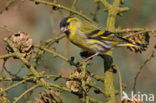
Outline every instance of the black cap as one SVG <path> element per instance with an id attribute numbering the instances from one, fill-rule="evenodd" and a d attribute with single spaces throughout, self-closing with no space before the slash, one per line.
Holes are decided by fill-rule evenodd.
<path id="1" fill-rule="evenodd" d="M 64 17 L 60 23 L 60 28 L 63 27 L 67 26 L 69 23 L 67 23 L 67 20 L 72 17 L 66 17 L 65 19 Z"/>

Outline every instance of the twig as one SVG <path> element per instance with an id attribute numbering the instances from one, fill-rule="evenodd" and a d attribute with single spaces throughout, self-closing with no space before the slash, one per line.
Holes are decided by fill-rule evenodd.
<path id="1" fill-rule="evenodd" d="M 104 76 L 95 75 L 95 74 L 88 71 L 86 72 L 92 77 L 98 81 L 104 82 Z"/>
<path id="2" fill-rule="evenodd" d="M 156 36 L 154 33 L 156 33 L 156 30 L 154 30 L 146 28 L 128 28 L 124 29 L 114 29 L 113 32 L 118 33 L 122 33 L 135 32 L 133 33 L 128 35 L 122 36 L 126 38 L 127 37 L 133 36 L 138 34 L 148 32 L 152 33 L 153 36 Z"/>
<path id="3" fill-rule="evenodd" d="M 17 55 L 14 53 L 10 53 L 8 54 L 7 54 L 0 56 L 0 59 L 8 59 L 9 57 L 13 57 Z"/>
<path id="4" fill-rule="evenodd" d="M 40 86 L 41 85 L 34 85 L 34 86 L 30 88 L 23 93 L 18 97 L 14 98 L 14 102 L 12 103 L 17 103 L 22 97 L 30 92 L 36 88 Z"/>
<path id="5" fill-rule="evenodd" d="M 54 57 L 58 57 L 63 60 L 66 61 L 68 61 L 68 59 L 61 55 L 52 50 L 50 50 L 38 45 L 34 45 L 34 47 L 38 48 L 45 51 L 54 55 Z"/>
<path id="6" fill-rule="evenodd" d="M 68 92 L 73 93 L 72 90 L 69 89 L 65 87 L 61 86 L 58 85 L 53 83 L 47 82 L 41 82 L 44 80 L 42 79 L 41 78 L 40 82 L 37 82 L 46 88 L 53 87 L 60 89 L 60 90 Z"/>
<path id="7" fill-rule="evenodd" d="M 1 93 L 2 92 L 6 92 L 11 89 L 27 81 L 27 80 L 31 80 L 33 78 L 29 77 L 31 78 L 25 78 L 17 83 L 12 85 L 5 89 L 2 89 L 0 92 Z M 12 81 L 14 79 L 10 79 L 8 78 L 9 81 Z M 7 79 L 6 78 L 6 80 L 7 80 Z"/>
<path id="8" fill-rule="evenodd" d="M 92 20 L 96 22 L 97 20 L 98 22 L 97 18 L 97 14 L 100 9 L 100 3 L 98 1 L 94 1 L 96 2 L 96 7 L 95 11 L 90 13 L 93 17 L 93 19 Z"/>
<path id="9" fill-rule="evenodd" d="M 122 96 L 123 98 L 122 94 L 123 92 L 122 83 L 122 79 L 120 69 L 118 66 L 119 65 L 114 64 L 113 66 L 117 69 L 117 71 L 119 79 L 120 91 L 120 97 L 122 101 Z"/>
<path id="10" fill-rule="evenodd" d="M 75 63 L 67 58 L 63 56 L 62 55 L 55 52 L 56 51 L 50 50 L 48 49 L 43 46 L 38 45 L 34 45 L 34 47 L 38 48 L 51 54 L 55 57 L 57 57 L 67 62 L 71 65 L 78 67 L 80 65 L 76 63 Z"/>
<path id="11" fill-rule="evenodd" d="M 3 73 L 3 69 L 11 76 L 15 77 L 19 77 L 15 74 L 13 74 L 8 70 L 7 69 L 5 65 L 6 63 L 5 59 L 3 63 L 3 64 L 2 68 L 3 66 L 2 71 Z"/>
<path id="12" fill-rule="evenodd" d="M 65 34 L 61 34 L 63 35 L 59 35 L 54 38 L 49 39 L 44 42 L 47 44 L 47 48 L 48 47 L 54 43 L 58 41 L 66 36 Z"/>
<path id="13" fill-rule="evenodd" d="M 65 10 L 71 12 L 80 16 L 86 20 L 96 25 L 97 27 L 97 24 L 89 18 L 81 13 L 81 12 L 76 11 L 72 9 L 66 7 L 62 5 L 51 2 L 40 0 L 30 0 L 32 1 L 43 4 L 57 7 Z"/>
<path id="14" fill-rule="evenodd" d="M 65 37 L 65 33 L 64 35 L 59 35 L 51 39 L 45 41 L 45 45 L 43 46 L 44 48 L 48 48 L 54 43 Z M 35 68 L 37 66 L 38 62 L 42 55 L 43 56 L 45 52 L 44 50 L 39 50 L 36 52 L 36 56 L 34 58 L 34 64 L 33 64 Z"/>
<path id="15" fill-rule="evenodd" d="M 11 30 L 5 25 L 4 26 L 0 26 L 0 29 L 6 30 L 8 32 L 12 34 L 13 34 L 15 33 Z"/>
<path id="16" fill-rule="evenodd" d="M 77 2 L 77 0 L 73 0 L 73 3 L 71 9 L 75 10 L 75 6 Z"/>
<path id="17" fill-rule="evenodd" d="M 92 83 L 88 83 L 86 84 L 94 88 L 104 95 L 105 97 L 105 94 L 104 90 Z"/>
<path id="18" fill-rule="evenodd" d="M 144 67 L 147 63 L 151 61 L 151 60 L 154 56 L 154 54 L 156 51 L 156 45 L 155 45 L 153 50 L 152 51 L 151 55 L 149 55 L 149 56 L 140 67 L 139 70 L 136 75 L 134 79 L 133 89 L 134 93 L 136 92 L 136 88 L 137 80 Z"/>
<path id="19" fill-rule="evenodd" d="M 25 65 L 23 63 L 19 68 L 17 72 L 14 74 L 16 75 L 20 72 Z"/>
<path id="20" fill-rule="evenodd" d="M 0 56 L 0 59 L 4 59 L 4 61 L 2 67 L 3 67 L 1 71 L 0 70 L 0 75 L 2 75 L 4 69 L 6 69 L 5 67 L 5 63 L 8 58 L 16 56 L 15 55 L 15 53 L 9 53 L 11 54 L 7 54 Z M 8 70 L 6 70 L 6 71 L 7 71 Z"/>
<path id="21" fill-rule="evenodd" d="M 17 1 L 15 0 L 9 0 L 4 8 L 3 7 L 0 11 L 1 14 L 4 10 L 8 10 L 9 6 L 10 6 L 15 2 Z"/>
<path id="22" fill-rule="evenodd" d="M 120 0 L 117 0 L 113 2 L 113 5 L 111 5 L 111 4 L 106 1 L 108 0 L 96 0 L 96 3 L 98 1 L 99 3 L 99 1 L 104 5 L 106 10 L 111 10 L 109 9 L 114 8 L 119 11 L 117 12 L 119 13 L 124 12 L 129 10 L 129 8 L 127 7 L 120 8 L 119 6 L 120 2 L 119 4 Z"/>
<path id="23" fill-rule="evenodd" d="M 34 82 L 33 79 L 34 81 L 34 77 L 28 77 L 30 78 L 26 77 L 20 78 L 17 77 L 13 78 L 2 76 L 4 77 L 0 77 L 0 81 L 11 81 L 9 82 L 17 81 L 21 81 L 27 79 L 25 78 L 29 78 L 25 81 Z"/>
<path id="24" fill-rule="evenodd" d="M 105 10 L 106 8 L 107 10 L 111 8 L 113 6 L 105 0 L 96 0 L 96 2 L 100 2 L 99 1 L 105 6 Z"/>
<path id="25" fill-rule="evenodd" d="M 31 82 L 35 82 L 33 81 L 38 79 L 37 78 L 43 78 L 50 79 L 50 78 L 54 79 L 54 81 L 58 80 L 59 79 L 72 80 L 77 80 L 77 79 L 69 77 L 67 77 L 63 76 L 59 74 L 57 75 L 41 75 L 36 78 L 36 77 L 35 76 L 29 77 L 25 77 L 21 78 L 17 77 L 12 78 L 3 76 L 1 78 L 0 76 L 0 81 L 11 81 L 9 82 L 17 81 L 21 81 L 26 79 L 27 78 L 29 79 L 25 81 Z"/>

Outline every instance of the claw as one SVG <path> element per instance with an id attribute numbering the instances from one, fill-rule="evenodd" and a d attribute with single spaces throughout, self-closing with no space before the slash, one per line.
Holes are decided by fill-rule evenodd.
<path id="1" fill-rule="evenodd" d="M 101 53 L 97 52 L 96 53 L 90 56 L 83 60 L 82 61 L 82 62 L 86 62 L 93 58 L 94 57 L 100 54 Z"/>

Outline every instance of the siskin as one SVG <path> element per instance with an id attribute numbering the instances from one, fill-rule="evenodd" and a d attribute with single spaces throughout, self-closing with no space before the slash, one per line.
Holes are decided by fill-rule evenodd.
<path id="1" fill-rule="evenodd" d="M 62 20 L 60 23 L 60 27 L 61 33 L 65 33 L 66 34 L 68 39 L 74 44 L 86 51 L 93 52 L 94 54 L 84 60 L 84 61 L 88 61 L 89 59 L 93 58 L 93 57 L 106 52 L 113 49 L 115 47 L 127 46 L 131 47 L 144 48 L 140 45 L 134 44 L 128 40 L 124 38 L 123 38 L 117 34 L 111 32 L 106 30 L 101 30 L 99 29 L 95 26 L 85 21 L 83 21 L 76 17 L 67 17 L 63 19 Z"/>

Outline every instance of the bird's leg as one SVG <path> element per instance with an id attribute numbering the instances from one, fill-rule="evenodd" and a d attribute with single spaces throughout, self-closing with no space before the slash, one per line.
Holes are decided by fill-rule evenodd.
<path id="1" fill-rule="evenodd" d="M 86 62 L 92 58 L 98 55 L 99 55 L 100 52 L 96 52 L 96 53 L 88 57 L 81 62 Z"/>

